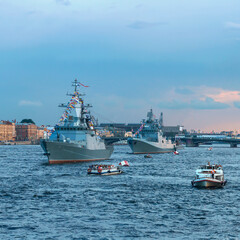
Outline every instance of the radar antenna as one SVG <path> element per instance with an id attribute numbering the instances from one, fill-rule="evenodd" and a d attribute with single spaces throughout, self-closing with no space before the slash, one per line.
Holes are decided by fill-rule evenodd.
<path id="1" fill-rule="evenodd" d="M 73 83 L 72 81 L 72 86 L 76 87 L 75 88 L 75 93 L 77 90 L 77 86 L 78 88 L 79 84 L 76 78 Z"/>
<path id="2" fill-rule="evenodd" d="M 164 127 L 163 126 L 163 112 L 161 112 L 159 122 L 160 128 Z"/>

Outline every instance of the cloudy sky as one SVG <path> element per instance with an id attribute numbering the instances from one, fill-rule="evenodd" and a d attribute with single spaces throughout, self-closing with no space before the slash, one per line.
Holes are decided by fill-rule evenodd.
<path id="1" fill-rule="evenodd" d="M 62 109 L 56 108 L 59 103 L 67 101 L 66 92 L 71 90 L 71 82 L 76 78 L 91 88 L 82 89 L 87 95 L 85 99 L 93 104 L 93 113 L 102 122 L 138 122 L 145 117 L 149 108 L 153 108 L 156 116 L 163 111 L 165 125 L 184 125 L 186 129 L 217 130 L 240 130 L 240 0 L 170 0 L 166 1 L 152 0 L 100 0 L 21 0 L 0 0 L 0 97 L 1 105 L 0 118 L 6 120 L 31 118 L 38 124 L 55 124 L 61 115 Z"/>

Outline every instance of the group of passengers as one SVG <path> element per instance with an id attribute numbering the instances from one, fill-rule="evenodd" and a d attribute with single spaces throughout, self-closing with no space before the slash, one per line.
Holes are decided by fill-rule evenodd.
<path id="1" fill-rule="evenodd" d="M 92 165 L 88 167 L 95 170 L 96 170 L 100 168 L 105 169 L 109 169 L 115 166 L 113 165 L 107 165 L 99 164 L 101 165 L 95 164 L 97 165 Z"/>

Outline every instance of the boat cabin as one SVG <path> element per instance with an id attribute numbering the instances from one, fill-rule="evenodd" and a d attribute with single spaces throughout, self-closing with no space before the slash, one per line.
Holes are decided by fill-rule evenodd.
<path id="1" fill-rule="evenodd" d="M 203 165 L 199 167 L 199 169 L 204 170 L 210 170 L 215 169 L 213 170 L 218 170 L 222 169 L 222 166 L 220 165 L 215 164 L 217 165 Z"/>

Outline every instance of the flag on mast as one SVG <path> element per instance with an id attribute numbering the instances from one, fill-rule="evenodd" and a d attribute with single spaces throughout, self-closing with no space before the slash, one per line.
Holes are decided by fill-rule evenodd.
<path id="1" fill-rule="evenodd" d="M 90 86 L 86 86 L 79 82 L 80 85 L 84 87 L 88 87 Z"/>

